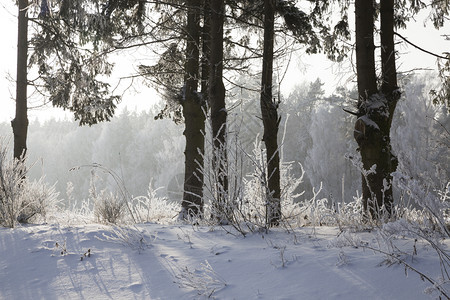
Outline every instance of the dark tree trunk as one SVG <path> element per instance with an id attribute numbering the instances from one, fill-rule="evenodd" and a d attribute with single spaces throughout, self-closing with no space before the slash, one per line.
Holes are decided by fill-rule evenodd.
<path id="1" fill-rule="evenodd" d="M 382 161 L 379 162 L 380 170 L 384 180 L 388 185 L 384 192 L 384 204 L 389 215 L 391 215 L 394 201 L 392 187 L 392 172 L 395 172 L 398 162 L 396 156 L 392 153 L 392 149 L 390 139 L 390 130 L 396 106 L 401 94 L 398 87 L 397 78 L 397 74 L 395 56 L 394 31 L 394 0 L 381 0 L 380 5 L 380 17 L 381 23 L 380 27 L 381 31 L 381 48 L 382 78 L 381 91 L 385 99 L 388 113 L 383 115 L 379 124 L 382 135 L 381 144 L 382 142 L 381 157 Z"/>
<path id="2" fill-rule="evenodd" d="M 355 0 L 355 7 L 356 33 L 356 56 L 357 78 L 358 91 L 359 97 L 358 108 L 361 109 L 362 103 L 368 99 L 373 94 L 377 93 L 377 84 L 375 68 L 375 56 L 374 52 L 375 48 L 374 43 L 374 14 L 375 12 L 373 0 Z"/>
<path id="3" fill-rule="evenodd" d="M 267 208 L 267 221 L 270 226 L 275 226 L 279 225 L 281 214 L 281 210 L 280 197 L 281 193 L 280 186 L 280 163 L 278 143 L 277 139 L 279 123 L 280 119 L 277 113 L 277 101 L 273 98 L 272 91 L 273 69 L 274 22 L 275 0 L 264 0 L 264 39 L 263 60 L 260 103 L 264 130 L 263 141 L 265 142 L 267 153 L 267 175 L 268 179 Z"/>
<path id="4" fill-rule="evenodd" d="M 377 163 L 380 150 L 377 136 L 377 129 L 370 120 L 369 112 L 367 110 L 368 103 L 370 103 L 377 93 L 377 80 L 375 71 L 374 36 L 374 4 L 373 0 L 355 0 L 355 7 L 356 33 L 356 57 L 358 92 L 359 96 L 358 103 L 358 118 L 355 125 L 354 136 L 358 144 L 363 165 L 364 173 Z M 365 213 L 369 212 L 374 217 L 378 207 L 377 198 L 380 202 L 383 198 L 375 196 L 379 190 L 379 180 L 380 176 L 373 174 L 362 174 L 362 191 L 364 210 Z"/>
<path id="5" fill-rule="evenodd" d="M 210 58 L 210 30 L 211 32 L 210 24 L 211 20 L 210 1 L 208 0 L 203 0 L 203 20 L 202 37 L 201 35 L 202 41 L 202 46 L 201 69 L 201 93 L 204 99 L 204 102 L 206 103 L 210 102 L 208 100 L 209 73 L 210 65 L 209 66 Z"/>
<path id="6" fill-rule="evenodd" d="M 394 0 L 382 0 L 380 4 L 381 34 L 381 40 L 382 50 L 381 54 L 383 79 L 381 89 L 382 87 L 382 93 L 387 97 L 389 114 L 388 117 L 388 126 L 391 127 L 393 117 L 396 106 L 400 96 L 400 92 L 398 87 L 395 55 L 394 32 Z M 395 172 L 396 166 L 391 170 Z"/>
<path id="7" fill-rule="evenodd" d="M 382 91 L 386 96 L 394 93 L 398 90 L 397 81 L 397 75 L 395 57 L 394 34 L 394 0 L 381 0 L 380 5 L 380 17 L 381 43 L 382 75 L 383 73 Z M 391 109 L 395 110 L 395 104 Z"/>
<path id="8" fill-rule="evenodd" d="M 392 210 L 393 200 L 391 181 L 391 173 L 396 169 L 396 158 L 392 155 L 390 141 L 390 130 L 394 109 L 399 95 L 397 87 L 393 31 L 393 0 L 381 1 L 381 37 L 382 79 L 381 92 L 378 91 L 375 70 L 374 47 L 373 37 L 374 27 L 374 1 L 358 0 L 355 3 L 356 25 L 356 48 L 358 91 L 359 95 L 358 108 L 358 118 L 356 122 L 354 135 L 359 147 L 363 165 L 362 188 L 364 211 L 371 217 L 377 219 L 382 215 L 380 210 L 383 206 L 389 216 Z"/>
<path id="9" fill-rule="evenodd" d="M 27 10 L 29 5 L 28 0 L 19 0 L 18 29 L 18 39 L 17 62 L 16 101 L 16 107 L 15 118 L 11 121 L 14 137 L 14 158 L 18 159 L 25 157 L 27 148 L 26 142 L 27 140 L 28 120 L 27 115 L 27 72 L 28 50 L 28 23 Z"/>
<path id="10" fill-rule="evenodd" d="M 200 19 L 202 11 L 201 4 L 201 0 L 189 1 L 188 11 L 187 32 L 186 60 L 185 69 L 186 74 L 185 81 L 185 101 L 183 101 L 183 113 L 185 121 L 185 129 L 184 134 L 186 138 L 185 159 L 185 172 L 184 191 L 182 205 L 182 211 L 183 217 L 201 216 L 203 209 L 203 174 L 200 170 L 203 165 L 204 141 L 205 120 L 204 107 L 204 101 L 197 91 L 199 80 L 199 55 L 200 33 Z"/>
<path id="11" fill-rule="evenodd" d="M 216 212 L 222 215 L 217 217 L 219 222 L 226 222 L 228 217 L 227 207 L 226 202 L 228 191 L 227 163 L 226 130 L 227 113 L 225 105 L 225 89 L 223 81 L 223 34 L 224 12 L 224 0 L 210 0 L 211 18 L 211 29 L 210 33 L 211 37 L 210 44 L 210 63 L 209 100 L 211 112 L 211 120 L 213 144 L 213 168 L 216 173 L 217 195 L 215 195 L 217 202 Z"/>

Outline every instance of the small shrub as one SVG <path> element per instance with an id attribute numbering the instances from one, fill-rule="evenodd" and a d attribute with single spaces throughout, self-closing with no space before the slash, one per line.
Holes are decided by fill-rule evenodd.
<path id="1" fill-rule="evenodd" d="M 0 149 L 0 225 L 13 228 L 17 223 L 19 214 L 24 208 L 25 203 L 22 203 L 23 186 L 25 182 L 24 176 L 27 174 L 27 169 L 23 160 L 18 160 L 8 159 L 9 154 L 5 147 L 2 145 Z"/>
<path id="2" fill-rule="evenodd" d="M 55 208 L 58 200 L 58 194 L 55 190 L 54 186 L 49 186 L 45 183 L 43 178 L 31 182 L 26 176 L 28 172 L 28 168 L 25 163 L 25 159 L 18 160 L 8 157 L 12 156 L 7 150 L 5 140 L 0 137 L 0 225 L 3 226 L 13 228 L 19 223 L 26 223 L 39 220 L 45 220 L 47 214 L 51 209 Z"/>
<path id="3" fill-rule="evenodd" d="M 43 176 L 38 180 L 30 181 L 26 180 L 22 188 L 23 188 L 21 203 L 21 209 L 19 214 L 17 217 L 18 222 L 23 223 L 29 223 L 41 221 L 46 221 L 49 213 L 53 210 L 55 210 L 59 201 L 58 197 L 59 193 L 55 189 L 55 185 L 50 186 L 45 182 Z"/>
<path id="4" fill-rule="evenodd" d="M 158 197 L 157 194 L 158 189 L 152 188 L 152 182 L 150 182 L 147 194 L 147 196 L 142 196 L 133 198 L 131 206 L 136 219 L 136 223 L 152 222 L 156 222 L 169 223 L 175 219 L 180 211 L 181 210 L 180 203 L 173 202 L 164 197 Z"/>
<path id="5" fill-rule="evenodd" d="M 94 214 L 97 221 L 101 223 L 105 223 L 116 224 L 123 220 L 126 210 L 125 202 L 117 195 L 119 194 L 114 194 L 103 189 L 100 193 L 95 195 L 94 204 Z"/>

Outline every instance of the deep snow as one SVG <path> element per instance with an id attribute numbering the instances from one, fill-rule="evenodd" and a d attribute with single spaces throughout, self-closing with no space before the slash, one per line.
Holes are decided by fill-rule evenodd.
<path id="1" fill-rule="evenodd" d="M 426 295 L 425 290 L 430 290 L 431 284 L 422 280 L 418 274 L 397 263 L 390 264 L 385 255 L 360 247 L 350 246 L 355 243 L 383 248 L 383 243 L 375 233 L 365 232 L 339 234 L 339 229 L 326 227 L 297 229 L 289 234 L 283 229 L 275 229 L 267 233 L 253 233 L 244 237 L 230 234 L 222 228 L 196 227 L 185 225 L 144 224 L 126 229 L 96 224 L 72 226 L 52 225 L 28 225 L 13 229 L 0 228 L 0 299 L 200 299 L 208 297 L 219 299 L 420 299 L 435 298 L 440 295 L 435 291 Z M 438 279 L 440 272 L 439 260 L 435 251 L 426 243 L 399 236 L 394 239 L 394 244 L 406 253 L 401 257 L 427 275 Z M 418 255 L 413 255 L 415 246 Z M 444 248 L 450 245 L 445 241 Z"/>

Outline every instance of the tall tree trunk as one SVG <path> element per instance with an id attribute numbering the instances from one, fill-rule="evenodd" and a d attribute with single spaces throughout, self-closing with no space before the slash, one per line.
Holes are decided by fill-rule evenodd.
<path id="1" fill-rule="evenodd" d="M 358 118 L 355 125 L 354 137 L 358 144 L 363 165 L 362 184 L 362 191 L 364 211 L 375 217 L 379 203 L 375 200 L 381 201 L 382 197 L 377 196 L 379 189 L 379 174 L 367 173 L 378 160 L 379 152 L 378 138 L 374 139 L 377 134 L 377 126 L 371 119 L 368 109 L 370 102 L 374 100 L 377 93 L 377 80 L 375 71 L 374 22 L 374 16 L 375 10 L 373 0 L 355 0 L 355 7 L 356 35 L 356 57 L 358 92 L 359 97 L 358 102 Z"/>
<path id="2" fill-rule="evenodd" d="M 28 50 L 28 23 L 27 10 L 29 5 L 28 0 L 19 0 L 18 29 L 17 66 L 16 93 L 16 108 L 15 117 L 11 123 L 13 129 L 14 139 L 14 158 L 19 159 L 26 155 L 27 145 L 26 145 L 28 125 L 27 110 L 27 72 Z"/>
<path id="3" fill-rule="evenodd" d="M 273 68 L 274 27 L 274 22 L 275 0 L 264 0 L 264 39 L 263 60 L 260 103 L 264 130 L 263 141 L 265 142 L 267 153 L 267 175 L 268 179 L 267 208 L 267 221 L 270 226 L 275 226 L 279 225 L 281 214 L 281 209 L 280 198 L 281 194 L 280 183 L 280 161 L 277 137 L 280 118 L 278 117 L 277 110 L 278 105 L 272 94 Z"/>
<path id="4" fill-rule="evenodd" d="M 382 151 L 381 160 L 379 163 L 383 180 L 387 183 L 384 193 L 384 204 L 389 215 L 391 214 L 394 201 L 392 187 L 392 173 L 396 170 L 398 162 L 396 156 L 392 153 L 392 149 L 390 139 L 390 132 L 395 109 L 398 101 L 401 95 L 398 87 L 397 78 L 397 73 L 395 57 L 394 30 L 394 0 L 381 0 L 380 5 L 381 52 L 382 72 L 382 80 L 381 91 L 385 99 L 387 108 L 387 114 L 382 114 L 381 120 L 379 126 L 381 130 L 382 136 L 381 140 L 382 144 Z"/>
<path id="5" fill-rule="evenodd" d="M 210 0 L 211 17 L 210 61 L 209 101 L 211 110 L 211 121 L 213 144 L 213 168 L 216 173 L 217 194 L 215 197 L 217 201 L 215 209 L 219 216 L 216 216 L 219 222 L 227 222 L 228 214 L 226 201 L 228 196 L 228 176 L 227 172 L 228 168 L 227 163 L 226 129 L 227 113 L 225 105 L 225 89 L 223 81 L 223 34 L 224 12 L 224 0 Z"/>
<path id="6" fill-rule="evenodd" d="M 393 199 L 391 181 L 391 173 L 396 169 L 396 158 L 392 155 L 390 141 L 390 130 L 393 114 L 399 95 L 397 86 L 393 32 L 394 25 L 393 12 L 393 0 L 381 0 L 381 34 L 382 81 L 381 92 L 377 88 L 377 81 L 375 73 L 374 45 L 373 41 L 374 23 L 374 1 L 358 0 L 355 3 L 356 25 L 356 48 L 358 91 L 359 95 L 358 108 L 358 118 L 355 125 L 354 135 L 359 147 L 363 165 L 362 188 L 364 212 L 373 218 L 379 218 L 382 212 L 380 210 L 383 206 L 388 215 L 392 212 Z"/>
<path id="7" fill-rule="evenodd" d="M 183 103 L 183 113 L 185 121 L 185 129 L 184 134 L 186 138 L 185 159 L 185 170 L 184 191 L 182 205 L 182 217 L 192 216 L 201 216 L 203 209 L 203 174 L 200 170 L 203 165 L 204 141 L 205 120 L 204 107 L 204 101 L 197 91 L 199 80 L 199 55 L 200 33 L 200 19 L 202 11 L 201 0 L 193 0 L 188 2 L 187 37 L 186 56 L 185 73 L 186 71 L 185 84 L 185 100 Z"/>

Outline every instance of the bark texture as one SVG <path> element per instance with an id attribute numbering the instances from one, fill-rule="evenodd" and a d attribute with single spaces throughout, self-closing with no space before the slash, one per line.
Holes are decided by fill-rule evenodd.
<path id="1" fill-rule="evenodd" d="M 279 225 L 281 214 L 281 209 L 280 198 L 281 194 L 280 183 L 280 163 L 278 141 L 277 142 L 279 123 L 280 119 L 277 112 L 278 103 L 273 97 L 272 80 L 273 82 L 273 58 L 274 36 L 274 22 L 275 0 L 264 0 L 264 39 L 263 60 L 260 104 L 264 129 L 263 140 L 265 144 L 267 152 L 267 178 L 268 182 L 267 201 L 267 221 L 270 226 L 275 226 Z"/>
<path id="2" fill-rule="evenodd" d="M 382 173 L 384 177 L 384 181 L 389 182 L 388 186 L 384 188 L 384 193 L 385 199 L 384 204 L 389 215 L 391 215 L 394 202 L 392 187 L 392 173 L 395 172 L 398 164 L 397 157 L 393 154 L 390 139 L 390 131 L 395 110 L 398 101 L 401 95 L 398 85 L 397 78 L 395 45 L 394 40 L 394 0 L 380 0 L 380 9 L 381 47 L 382 77 L 381 90 L 386 102 L 386 113 L 383 114 L 380 123 L 380 127 L 382 134 L 381 142 L 382 146 L 381 153 L 382 160 L 380 163 Z"/>
<path id="3" fill-rule="evenodd" d="M 373 0 L 355 0 L 355 7 L 356 33 L 356 56 L 357 80 L 359 99 L 358 108 L 373 94 L 377 93 L 377 84 L 375 68 L 374 23 L 374 14 L 375 12 Z"/>
<path id="4" fill-rule="evenodd" d="M 216 216 L 219 222 L 227 222 L 228 214 L 227 198 L 228 196 L 228 176 L 227 172 L 228 168 L 227 164 L 226 129 L 227 113 L 225 103 L 225 89 L 223 81 L 223 44 L 224 2 L 223 0 L 210 0 L 211 15 L 210 48 L 209 100 L 211 112 L 211 121 L 213 144 L 213 167 L 216 177 L 216 187 L 217 195 L 215 195 L 216 203 L 215 211 L 221 216 Z"/>
<path id="5" fill-rule="evenodd" d="M 210 32 L 211 30 L 210 25 L 211 19 L 210 0 L 203 0 L 203 20 L 202 37 L 201 35 L 202 42 L 202 46 L 201 69 L 201 93 L 204 99 L 204 103 L 209 103 L 208 98 L 209 75 L 210 63 Z"/>
<path id="6" fill-rule="evenodd" d="M 375 71 L 374 36 L 374 17 L 375 7 L 373 1 L 357 0 L 355 4 L 356 24 L 356 50 L 358 91 L 359 95 L 358 108 L 358 118 L 355 125 L 354 136 L 358 144 L 363 166 L 362 183 L 363 204 L 366 215 L 376 219 L 381 217 L 383 213 L 391 214 L 393 205 L 392 182 L 391 173 L 396 170 L 397 161 L 391 150 L 390 139 L 390 130 L 395 106 L 400 96 L 397 86 L 394 42 L 393 35 L 394 29 L 393 8 L 394 0 L 382 0 L 380 4 L 382 81 L 380 90 L 378 89 Z"/>
<path id="7" fill-rule="evenodd" d="M 19 0 L 18 27 L 17 67 L 16 92 L 16 106 L 15 117 L 11 122 L 14 138 L 14 158 L 19 159 L 26 155 L 27 145 L 26 143 L 27 139 L 28 124 L 27 111 L 27 88 L 28 84 L 27 79 L 28 44 L 28 21 L 27 12 L 29 3 L 28 0 Z"/>
<path id="8" fill-rule="evenodd" d="M 183 113 L 185 121 L 185 129 L 184 134 L 186 139 L 185 156 L 185 170 L 184 191 L 182 205 L 182 211 L 183 217 L 188 217 L 201 216 L 203 212 L 203 172 L 200 170 L 203 166 L 204 142 L 205 119 L 204 108 L 204 101 L 198 92 L 199 78 L 199 59 L 200 31 L 201 33 L 200 23 L 202 11 L 201 0 L 193 0 L 189 2 L 188 10 L 187 33 L 186 59 L 185 68 L 185 98 L 183 102 Z"/>

